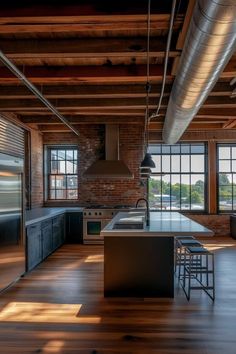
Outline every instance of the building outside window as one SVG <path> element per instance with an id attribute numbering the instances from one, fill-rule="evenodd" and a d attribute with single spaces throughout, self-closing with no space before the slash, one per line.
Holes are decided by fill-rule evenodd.
<path id="1" fill-rule="evenodd" d="M 218 168 L 218 179 L 217 177 L 218 183 L 218 210 L 221 212 L 231 212 L 236 210 L 236 144 L 217 144 Z"/>
<path id="2" fill-rule="evenodd" d="M 155 210 L 185 210 L 204 211 L 206 207 L 206 147 L 204 143 L 181 143 L 173 145 L 157 144 L 150 145 L 149 151 L 156 165 L 156 169 L 152 169 L 152 173 L 149 182 L 149 197 L 150 207 Z"/>
<path id="3" fill-rule="evenodd" d="M 47 147 L 47 172 L 48 200 L 65 200 L 78 199 L 78 149 L 74 147 Z"/>

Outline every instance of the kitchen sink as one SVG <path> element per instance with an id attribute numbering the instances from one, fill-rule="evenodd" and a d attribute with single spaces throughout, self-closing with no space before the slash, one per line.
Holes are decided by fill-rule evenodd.
<path id="1" fill-rule="evenodd" d="M 113 229 L 119 229 L 128 230 L 133 229 L 131 230 L 136 229 L 143 229 L 143 223 L 116 223 L 115 225 L 114 223 Z"/>

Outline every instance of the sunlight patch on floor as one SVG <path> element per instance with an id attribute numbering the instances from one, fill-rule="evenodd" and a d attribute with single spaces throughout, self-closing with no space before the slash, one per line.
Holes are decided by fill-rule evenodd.
<path id="1" fill-rule="evenodd" d="M 64 344 L 64 341 L 58 340 L 50 340 L 43 348 L 43 352 L 46 353 L 60 353 L 63 348 Z"/>
<path id="2" fill-rule="evenodd" d="M 91 323 L 93 324 L 100 323 L 101 319 L 100 317 L 92 316 L 84 317 L 79 314 L 82 304 L 58 304 L 46 303 L 24 302 L 10 302 L 4 307 L 0 313 L 0 322 L 21 322 L 52 323 Z"/>
<path id="3" fill-rule="evenodd" d="M 104 262 L 104 256 L 102 255 L 92 255 L 94 256 L 89 256 L 85 259 L 85 263 L 100 262 Z"/>

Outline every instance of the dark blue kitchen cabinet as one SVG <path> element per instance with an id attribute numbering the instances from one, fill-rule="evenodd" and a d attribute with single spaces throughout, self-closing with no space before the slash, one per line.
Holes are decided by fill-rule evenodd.
<path id="1" fill-rule="evenodd" d="M 67 212 L 66 215 L 66 242 L 69 243 L 78 243 L 82 244 L 83 242 L 83 213 L 81 212 Z"/>
<path id="2" fill-rule="evenodd" d="M 41 222 L 36 222 L 35 224 L 31 225 L 26 228 L 26 267 L 27 271 L 31 270 L 65 242 L 65 218 L 64 214 L 51 218 L 47 219 Z"/>
<path id="3" fill-rule="evenodd" d="M 44 221 L 41 223 L 41 227 L 42 245 L 42 259 L 45 259 L 48 255 L 52 253 L 53 249 L 52 234 L 52 223 L 51 219 Z"/>
<path id="4" fill-rule="evenodd" d="M 33 269 L 36 265 L 40 263 L 42 259 L 42 246 L 41 227 L 41 223 L 38 223 L 27 227 L 26 236 L 26 250 L 27 248 L 26 257 L 26 263 L 27 263 L 26 267 L 27 271 Z"/>
<path id="5" fill-rule="evenodd" d="M 54 250 L 61 246 L 65 241 L 65 223 L 64 219 L 65 219 L 64 215 L 60 215 L 52 219 L 52 236 L 53 250 Z"/>

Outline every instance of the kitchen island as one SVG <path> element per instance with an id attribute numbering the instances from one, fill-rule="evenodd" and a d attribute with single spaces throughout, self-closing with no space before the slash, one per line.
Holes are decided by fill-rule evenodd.
<path id="1" fill-rule="evenodd" d="M 100 232 L 104 237 L 104 296 L 127 297 L 174 297 L 174 236 L 182 235 L 201 236 L 213 236 L 212 231 L 177 212 L 150 212 L 150 225 L 146 227 L 145 218 L 145 212 L 136 210 L 138 211 L 122 212 L 118 213 L 106 227 Z"/>

